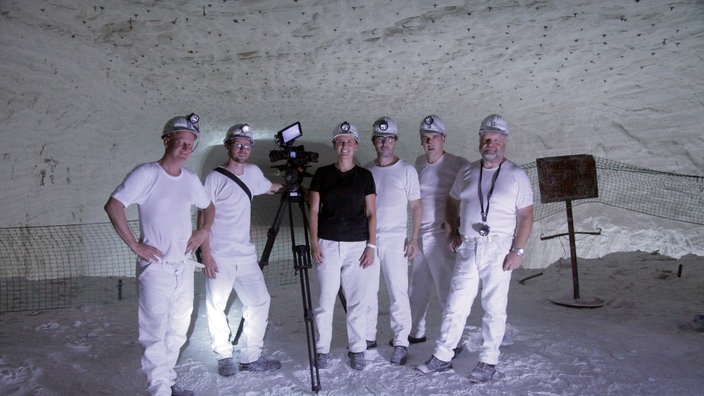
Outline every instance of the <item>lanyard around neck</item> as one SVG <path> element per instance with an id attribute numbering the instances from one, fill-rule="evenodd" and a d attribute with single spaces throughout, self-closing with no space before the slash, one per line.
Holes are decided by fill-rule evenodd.
<path id="1" fill-rule="evenodd" d="M 493 176 L 491 186 L 489 191 L 487 194 L 487 200 L 486 211 L 484 208 L 484 204 L 482 188 L 483 162 L 482 160 L 480 163 L 480 169 L 478 187 L 478 191 L 481 210 L 481 217 L 483 222 L 486 223 L 489 211 L 490 199 L 493 193 L 496 181 L 500 172 L 503 161 L 500 164 L 496 172 Z"/>

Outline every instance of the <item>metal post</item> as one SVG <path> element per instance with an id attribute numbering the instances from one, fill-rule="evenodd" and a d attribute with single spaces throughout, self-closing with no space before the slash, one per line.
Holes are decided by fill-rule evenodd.
<path id="1" fill-rule="evenodd" d="M 575 234 L 573 222 L 573 214 L 572 209 L 571 200 L 565 200 L 566 207 L 568 226 L 569 241 L 570 247 L 572 270 L 573 288 L 573 298 L 577 300 L 580 299 L 577 261 L 576 246 Z"/>

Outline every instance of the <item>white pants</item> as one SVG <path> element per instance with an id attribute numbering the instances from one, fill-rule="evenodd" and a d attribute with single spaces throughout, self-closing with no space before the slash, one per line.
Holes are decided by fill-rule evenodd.
<path id="1" fill-rule="evenodd" d="M 267 328 L 270 298 L 262 272 L 258 265 L 256 255 L 226 259 L 214 256 L 219 270 L 215 279 L 206 278 L 206 309 L 211 340 L 211 348 L 217 355 L 218 359 L 231 358 L 233 353 L 233 347 L 230 341 L 231 329 L 229 325 L 225 311 L 228 300 L 233 289 L 242 303 L 244 323 L 242 335 L 244 340 L 243 347 L 240 352 L 240 363 L 250 363 L 255 361 L 260 357 L 263 346 L 263 339 Z M 239 322 L 235 322 L 233 327 L 236 331 Z"/>
<path id="2" fill-rule="evenodd" d="M 411 328 L 411 311 L 408 294 L 408 261 L 404 255 L 404 248 L 405 236 L 393 238 L 387 238 L 383 236 L 377 236 L 377 259 L 372 267 L 366 269 L 374 271 L 368 292 L 367 328 L 366 339 L 371 341 L 376 339 L 378 312 L 378 297 L 380 272 L 383 274 L 389 297 L 390 307 L 390 326 L 393 333 L 393 346 L 409 346 L 408 338 Z"/>
<path id="3" fill-rule="evenodd" d="M 317 274 L 320 291 L 317 305 L 314 309 L 317 335 L 316 342 L 316 353 L 329 353 L 332 336 L 332 325 L 334 308 L 338 292 L 341 284 L 347 303 L 347 321 L 348 351 L 355 353 L 366 351 L 366 319 L 367 305 L 366 301 L 367 289 L 373 274 L 369 269 L 363 269 L 360 265 L 360 259 L 366 246 L 366 241 L 356 242 L 340 242 L 321 239 L 319 243 L 324 255 L 324 261 L 320 264 L 314 264 Z"/>
<path id="4" fill-rule="evenodd" d="M 424 337 L 426 332 L 426 315 L 431 289 L 435 287 L 440 305 L 443 310 L 446 302 L 455 259 L 454 254 L 449 248 L 443 233 L 419 237 L 419 250 L 413 260 L 410 277 L 409 296 L 412 318 L 412 326 L 410 335 L 417 338 Z"/>
<path id="5" fill-rule="evenodd" d="M 437 343 L 434 356 L 443 361 L 450 361 L 454 354 L 453 350 L 459 343 L 481 281 L 481 301 L 484 312 L 482 320 L 482 329 L 483 343 L 480 350 L 479 361 L 490 364 L 498 364 L 499 348 L 504 334 L 507 315 L 506 309 L 511 276 L 512 271 L 503 271 L 503 262 L 512 244 L 512 237 L 494 237 L 490 236 L 465 241 L 457 250 L 457 259 L 441 327 L 441 336 Z"/>
<path id="6" fill-rule="evenodd" d="M 177 376 L 174 370 L 181 348 L 187 339 L 187 333 L 191 320 L 194 296 L 194 263 L 189 260 L 173 263 L 160 262 L 150 263 L 140 260 L 137 265 L 137 273 L 139 297 L 138 309 L 139 341 L 145 349 L 141 361 L 142 369 L 147 376 L 148 390 L 152 395 L 171 395 L 171 387 L 175 382 Z"/>

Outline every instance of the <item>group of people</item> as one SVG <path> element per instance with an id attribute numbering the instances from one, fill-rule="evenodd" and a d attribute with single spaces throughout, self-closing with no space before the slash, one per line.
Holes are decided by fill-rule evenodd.
<path id="1" fill-rule="evenodd" d="M 528 175 L 504 155 L 509 133 L 507 122 L 496 113 L 483 119 L 479 132 L 479 160 L 471 162 L 443 150 L 447 136 L 440 116 L 430 114 L 421 121 L 418 134 L 425 153 L 417 158 L 414 167 L 394 154 L 399 135 L 397 124 L 388 116 L 373 122 L 371 138 L 377 158 L 361 167 L 354 163 L 360 137 L 356 126 L 344 121 L 336 126 L 331 137 L 337 160 L 316 170 L 309 187 L 309 226 L 311 254 L 320 290 L 314 309 L 316 336 L 314 363 L 319 370 L 331 367 L 330 351 L 335 302 L 341 288 L 345 303 L 350 368 L 361 371 L 366 367 L 365 350 L 376 347 L 379 281 L 383 273 L 390 304 L 391 364 L 402 365 L 407 361 L 409 345 L 426 341 L 426 313 L 433 287 L 443 310 L 440 337 L 432 357 L 415 369 L 422 374 L 451 369 L 453 358 L 461 351 L 460 338 L 475 297 L 481 289 L 483 342 L 476 368 L 468 375 L 471 382 L 486 382 L 493 376 L 506 326 L 506 309 L 511 270 L 519 268 L 531 228 L 533 196 Z M 229 159 L 206 176 L 204 185 L 194 173 L 183 167 L 200 138 L 197 114 L 171 118 L 165 125 L 161 136 L 165 149 L 161 159 L 134 167 L 110 197 L 104 208 L 119 236 L 137 256 L 139 342 L 145 347 L 141 363 L 152 395 L 190 395 L 194 392 L 177 387 L 174 367 L 186 338 L 193 307 L 194 268 L 201 266 L 206 276 L 206 309 L 212 349 L 217 354 L 218 374 L 232 377 L 237 371 L 225 308 L 233 289 L 243 305 L 245 347 L 241 351 L 239 371 L 266 371 L 280 369 L 281 362 L 262 356 L 263 338 L 267 327 L 270 298 L 249 234 L 252 196 L 279 192 L 286 187 L 268 180 L 257 165 L 247 163 L 254 144 L 251 126 L 237 123 L 228 130 L 223 142 Z M 136 239 L 126 221 L 126 208 L 134 203 L 139 206 L 140 237 Z M 191 223 L 191 206 L 199 208 L 196 230 Z M 200 248 L 202 264 L 192 259 L 196 248 Z"/>

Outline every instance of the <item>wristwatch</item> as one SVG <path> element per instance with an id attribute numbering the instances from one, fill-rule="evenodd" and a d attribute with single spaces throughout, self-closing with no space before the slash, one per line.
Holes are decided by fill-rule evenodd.
<path id="1" fill-rule="evenodd" d="M 516 253 L 519 256 L 523 256 L 525 252 L 523 248 L 512 248 L 511 247 L 510 252 Z"/>

